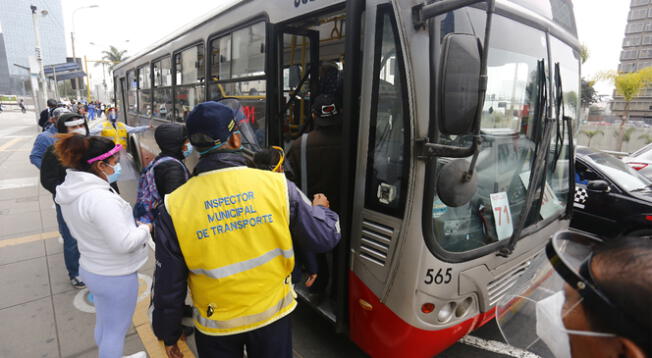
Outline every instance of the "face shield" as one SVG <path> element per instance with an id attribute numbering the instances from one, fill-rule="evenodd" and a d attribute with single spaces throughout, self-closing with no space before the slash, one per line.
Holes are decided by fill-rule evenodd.
<path id="1" fill-rule="evenodd" d="M 572 323 L 578 316 L 583 314 L 582 305 L 587 304 L 599 308 L 600 312 L 611 311 L 615 316 L 619 312 L 594 283 L 589 270 L 593 252 L 603 241 L 594 237 L 567 231 L 557 233 L 547 245 L 545 255 L 540 255 L 509 292 L 497 305 L 496 318 L 499 329 L 508 344 L 523 349 L 539 353 L 548 350 L 552 352 L 556 358 L 571 358 L 570 336 L 575 335 L 608 338 L 617 336 L 611 332 L 597 332 L 574 329 Z"/>
<path id="2" fill-rule="evenodd" d="M 257 139 L 256 134 L 245 114 L 241 103 L 236 98 L 223 98 L 217 102 L 232 109 L 235 115 L 235 119 L 238 124 L 241 136 L 242 146 L 246 149 L 252 152 L 256 152 L 261 150 L 261 146 Z"/>

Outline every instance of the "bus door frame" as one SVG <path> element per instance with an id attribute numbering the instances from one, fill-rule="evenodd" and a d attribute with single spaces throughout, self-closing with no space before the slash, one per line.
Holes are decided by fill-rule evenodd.
<path id="1" fill-rule="evenodd" d="M 285 114 L 286 106 L 290 99 L 285 99 L 283 78 L 284 62 L 284 45 L 283 38 L 285 34 L 301 36 L 307 37 L 309 41 L 309 54 L 310 58 L 308 62 L 310 65 L 309 77 L 310 75 L 310 101 L 318 94 L 319 60 L 319 31 L 294 28 L 284 25 L 280 25 L 276 32 L 275 37 L 277 52 L 277 89 L 278 93 L 275 102 L 278 103 L 278 110 L 275 115 L 279 116 L 279 122 L 280 130 L 279 143 L 283 144 L 283 125 L 285 121 Z"/>

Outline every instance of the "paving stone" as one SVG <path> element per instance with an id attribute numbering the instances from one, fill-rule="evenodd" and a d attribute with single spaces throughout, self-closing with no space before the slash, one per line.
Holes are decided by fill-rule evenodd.
<path id="1" fill-rule="evenodd" d="M 74 297 L 82 291 L 75 290 L 55 295 L 53 299 L 55 309 L 57 329 L 58 330 L 61 349 L 61 353 L 63 357 L 72 357 L 87 353 L 96 349 L 94 338 L 95 314 L 79 311 L 73 304 Z"/>
<path id="2" fill-rule="evenodd" d="M 40 233 L 42 229 L 41 220 L 38 212 L 34 212 L 32 215 L 18 214 L 0 215 L 0 233 L 4 236 L 18 236 L 21 234 L 28 232 L 32 232 L 36 230 Z"/>
<path id="3" fill-rule="evenodd" d="M 50 275 L 50 283 L 52 291 L 52 294 L 57 294 L 66 292 L 71 291 L 78 291 L 70 283 L 67 270 L 65 264 L 63 253 L 48 256 L 47 259 Z"/>
<path id="4" fill-rule="evenodd" d="M 0 265 L 4 265 L 17 262 L 40 257 L 44 257 L 45 253 L 44 245 L 42 241 L 37 241 L 24 244 L 9 246 L 0 248 Z"/>
<path id="5" fill-rule="evenodd" d="M 50 296 L 27 303 L 0 310 L 0 332 L 0 357 L 24 357 L 59 358 L 54 318 L 52 310 L 52 305 Z"/>
<path id="6" fill-rule="evenodd" d="M 51 295 L 45 257 L 33 259 L 0 266 L 0 286 L 2 290 L 0 297 L 0 309 L 38 299 Z"/>
<path id="7" fill-rule="evenodd" d="M 48 255 L 52 255 L 60 253 L 64 252 L 63 251 L 63 245 L 60 241 L 59 243 L 59 237 L 55 238 L 44 240 L 46 253 Z"/>

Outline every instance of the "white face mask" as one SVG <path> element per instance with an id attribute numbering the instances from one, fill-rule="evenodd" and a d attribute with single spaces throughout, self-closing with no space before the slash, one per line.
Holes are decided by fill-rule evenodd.
<path id="1" fill-rule="evenodd" d="M 72 128 L 71 133 L 76 133 L 85 136 L 87 135 L 87 133 L 86 129 L 82 127 L 83 128 L 79 128 L 73 129 Z"/>
<path id="2" fill-rule="evenodd" d="M 571 330 L 566 329 L 562 319 L 562 310 L 565 300 L 564 291 L 560 291 L 536 303 L 536 333 L 546 344 L 556 358 L 571 358 L 569 334 L 598 337 L 616 337 L 612 334 Z"/>

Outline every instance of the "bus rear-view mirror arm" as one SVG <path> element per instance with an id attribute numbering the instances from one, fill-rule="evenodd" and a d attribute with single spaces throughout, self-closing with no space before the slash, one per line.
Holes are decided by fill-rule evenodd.
<path id="1" fill-rule="evenodd" d="M 462 148 L 424 141 L 421 153 L 427 157 L 432 156 L 459 158 L 444 165 L 439 171 L 437 183 L 437 194 L 444 204 L 451 207 L 459 207 L 469 202 L 477 190 L 477 181 L 475 170 L 481 140 L 480 126 L 488 79 L 487 70 L 487 62 L 491 33 L 492 17 L 495 6 L 495 0 L 443 0 L 435 3 L 412 8 L 416 27 L 432 17 L 467 6 L 482 2 L 487 3 L 484 43 L 482 44 L 477 36 L 469 34 L 450 33 L 445 36 L 442 45 L 442 53 L 438 99 L 440 112 L 436 114 L 440 134 L 461 136 L 472 135 L 473 139 L 470 147 Z M 461 159 L 472 155 L 471 163 Z"/>

